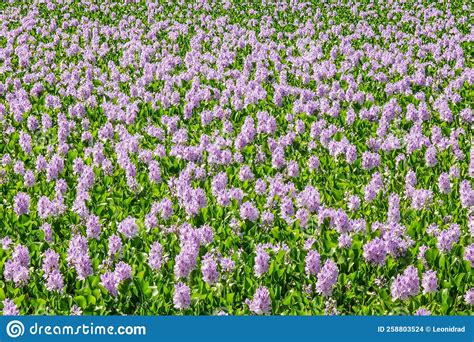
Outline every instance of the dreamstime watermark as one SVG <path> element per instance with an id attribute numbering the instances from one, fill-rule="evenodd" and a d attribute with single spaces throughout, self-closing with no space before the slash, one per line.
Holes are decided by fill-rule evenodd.
<path id="1" fill-rule="evenodd" d="M 13 320 L 8 323 L 6 327 L 6 332 L 9 337 L 13 338 L 17 338 L 27 333 L 34 336 L 35 335 L 115 335 L 142 336 L 146 335 L 146 326 L 128 325 L 124 326 L 102 325 L 95 325 L 94 323 L 73 325 L 46 325 L 35 323 L 31 325 L 27 330 L 23 323 L 17 320 Z"/>
<path id="2" fill-rule="evenodd" d="M 25 330 L 23 323 L 17 320 L 13 320 L 8 323 L 6 327 L 6 332 L 8 336 L 12 338 L 16 338 L 23 335 Z"/>

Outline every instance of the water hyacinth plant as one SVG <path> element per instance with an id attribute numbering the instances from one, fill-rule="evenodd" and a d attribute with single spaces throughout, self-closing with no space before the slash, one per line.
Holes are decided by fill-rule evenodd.
<path id="1" fill-rule="evenodd" d="M 129 1 L 1 1 L 0 5 L 0 309 L 4 315 L 56 314 L 65 315 L 384 315 L 472 315 L 474 302 L 474 157 L 472 99 L 474 95 L 471 8 L 460 1 L 323 2 L 298 0 L 233 1 L 229 0 Z"/>

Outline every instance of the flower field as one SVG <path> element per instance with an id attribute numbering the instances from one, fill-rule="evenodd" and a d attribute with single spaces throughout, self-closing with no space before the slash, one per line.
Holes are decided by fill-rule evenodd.
<path id="1" fill-rule="evenodd" d="M 4 315 L 337 315 L 472 315 L 474 300 L 474 149 L 473 145 L 474 59 L 472 8 L 461 1 L 351 1 L 347 3 L 291 0 L 263 1 L 108 1 L 37 0 L 0 2 L 0 308 Z"/>

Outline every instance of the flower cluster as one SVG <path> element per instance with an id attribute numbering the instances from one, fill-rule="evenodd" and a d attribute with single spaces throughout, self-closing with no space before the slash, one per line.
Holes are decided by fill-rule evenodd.
<path id="1" fill-rule="evenodd" d="M 395 300 L 399 299 L 403 300 L 407 300 L 411 296 L 415 296 L 419 293 L 420 287 L 420 282 L 418 274 L 418 270 L 413 266 L 408 266 L 402 274 L 397 275 L 391 286 L 392 299 Z M 432 279 L 432 273 L 424 276 L 425 281 L 423 285 L 425 290 L 430 290 L 426 292 L 432 292 L 433 288 Z M 436 274 L 433 275 L 436 281 Z"/>
<path id="2" fill-rule="evenodd" d="M 174 313 L 190 308 L 186 313 L 271 314 L 393 314 L 465 314 L 473 302 L 474 230 L 474 164 L 472 94 L 474 71 L 469 43 L 472 38 L 468 5 L 462 2 L 392 1 L 385 2 L 283 1 L 126 1 L 126 6 L 116 1 L 72 1 L 5 1 L 0 12 L 0 225 L 2 256 L 0 268 L 5 286 L 4 314 L 98 314 Z M 393 296 L 377 307 L 349 303 L 373 303 L 366 279 Z M 415 294 L 438 302 L 437 291 L 457 298 L 421 308 Z M 92 296 L 97 304 L 85 306 L 82 298 Z M 147 301 L 128 305 L 128 300 Z"/>
<path id="3" fill-rule="evenodd" d="M 6 281 L 13 281 L 16 287 L 21 287 L 27 285 L 30 277 L 30 256 L 27 247 L 23 245 L 19 244 L 14 247 L 12 254 L 12 258 L 6 261 L 4 265 L 4 270 L 3 274 Z"/>

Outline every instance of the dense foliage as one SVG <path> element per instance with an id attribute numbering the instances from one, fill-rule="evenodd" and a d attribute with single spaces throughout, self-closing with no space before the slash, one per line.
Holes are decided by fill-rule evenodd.
<path id="1" fill-rule="evenodd" d="M 107 1 L 37 0 L 0 3 L 0 298 L 3 314 L 220 314 L 471 314 L 474 303 L 474 198 L 473 103 L 474 93 L 472 8 L 460 1 L 305 2 L 301 1 Z"/>

